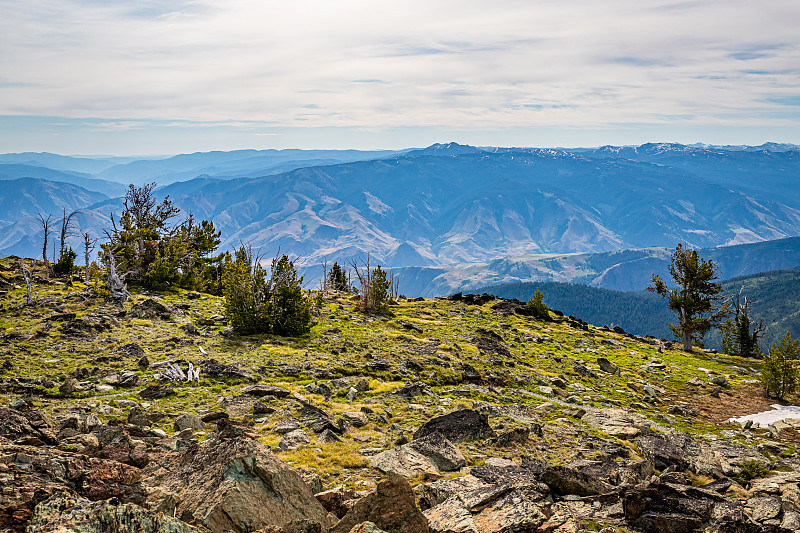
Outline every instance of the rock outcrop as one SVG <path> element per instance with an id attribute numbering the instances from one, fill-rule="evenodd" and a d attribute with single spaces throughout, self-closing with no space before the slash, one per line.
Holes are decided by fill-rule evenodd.
<path id="1" fill-rule="evenodd" d="M 297 523 L 308 522 L 321 526 L 327 523 L 327 512 L 314 497 L 311 490 L 296 471 L 275 456 L 269 449 L 252 439 L 245 437 L 238 437 L 227 440 L 206 442 L 194 445 L 180 453 L 164 457 L 160 464 L 148 467 L 145 480 L 148 485 L 155 488 L 148 499 L 148 504 L 153 510 L 176 516 L 187 523 L 205 528 L 213 532 L 247 532 L 262 528 L 283 528 Z"/>

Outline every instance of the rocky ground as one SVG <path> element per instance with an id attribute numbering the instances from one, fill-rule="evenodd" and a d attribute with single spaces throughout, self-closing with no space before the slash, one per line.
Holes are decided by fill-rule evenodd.
<path id="1" fill-rule="evenodd" d="M 109 304 L 91 284 L 36 278 L 33 303 L 25 304 L 25 285 L 12 260 L 0 260 L 0 532 L 329 532 L 448 533 L 623 531 L 662 532 L 784 532 L 800 530 L 800 461 L 794 420 L 757 430 L 725 422 L 766 407 L 758 385 L 759 362 L 709 353 L 685 354 L 670 342 L 634 336 L 554 314 L 551 321 L 536 321 L 522 303 L 472 295 L 398 301 L 389 317 L 357 313 L 351 294 L 328 294 L 310 335 L 292 340 L 267 335 L 236 337 L 225 324 L 219 297 L 189 292 L 138 293 L 126 304 Z"/>

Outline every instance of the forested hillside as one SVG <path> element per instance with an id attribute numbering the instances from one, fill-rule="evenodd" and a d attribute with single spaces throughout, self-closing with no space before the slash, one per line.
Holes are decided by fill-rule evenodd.
<path id="1" fill-rule="evenodd" d="M 542 283 L 513 283 L 487 287 L 478 290 L 506 298 L 515 298 L 526 301 L 537 288 L 541 290 L 549 307 L 580 318 L 592 324 L 600 325 L 619 326 L 631 333 L 671 339 L 672 335 L 667 323 L 675 323 L 675 314 L 668 309 L 665 301 L 655 294 L 646 291 L 632 292 L 608 290 L 580 284 L 546 282 Z M 753 300 L 752 313 L 756 322 L 763 319 L 766 329 L 760 344 L 762 350 L 767 351 L 770 345 L 779 341 L 786 331 L 790 331 L 794 339 L 800 337 L 800 268 L 766 272 L 724 280 L 722 284 L 726 294 L 731 297 L 740 292 Z M 706 346 L 719 349 L 721 338 L 718 332 L 713 331 L 706 336 Z"/>

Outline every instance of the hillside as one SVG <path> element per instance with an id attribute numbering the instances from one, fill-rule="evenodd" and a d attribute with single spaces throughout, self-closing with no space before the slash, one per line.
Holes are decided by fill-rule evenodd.
<path id="1" fill-rule="evenodd" d="M 215 152 L 181 155 L 159 160 L 138 160 L 106 169 L 93 177 L 139 183 L 156 180 L 184 212 L 213 220 L 223 233 L 225 249 L 248 241 L 268 255 L 279 249 L 294 251 L 306 266 L 337 260 L 341 262 L 369 254 L 386 266 L 453 268 L 463 264 L 516 261 L 519 257 L 546 254 L 592 253 L 671 246 L 680 241 L 702 248 L 775 240 L 800 235 L 800 200 L 795 191 L 800 169 L 797 151 L 770 152 L 713 150 L 674 145 L 644 145 L 631 154 L 629 149 L 574 152 L 553 149 L 479 148 L 448 143 L 404 152 L 304 151 L 295 150 Z M 628 264 L 604 273 L 608 280 L 597 285 L 616 289 L 632 278 L 627 270 L 640 265 Z M 477 281 L 481 285 L 517 280 L 487 278 Z M 13 218 L 14 213 L 0 211 L 0 218 Z M 660 158 L 633 158 L 657 152 Z M 716 172 L 717 164 L 731 172 Z M 108 212 L 88 219 L 102 220 Z M 92 227 L 94 234 L 105 228 Z"/>
<path id="2" fill-rule="evenodd" d="M 503 258 L 488 262 L 461 264 L 448 267 L 398 268 L 394 270 L 400 281 L 402 289 L 407 295 L 424 296 L 459 291 L 475 291 L 484 287 L 509 283 L 542 282 L 567 282 L 620 291 L 642 291 L 649 285 L 653 274 L 668 277 L 668 267 L 674 247 L 632 249 L 601 253 L 567 254 L 544 254 Z M 764 242 L 702 249 L 697 252 L 704 258 L 711 259 L 718 265 L 720 278 L 724 279 L 761 272 L 791 268 L 800 264 L 800 238 L 795 237 Z M 308 271 L 308 275 L 316 275 L 322 268 L 316 267 Z"/>
<path id="3" fill-rule="evenodd" d="M 7 476 L 0 504 L 0 528 L 47 531 L 83 520 L 85 531 L 100 531 L 122 522 L 147 525 L 147 531 L 208 532 L 237 531 L 294 531 L 299 519 L 307 530 L 341 533 L 368 519 L 387 532 L 451 531 L 466 524 L 469 531 L 669 531 L 660 525 L 684 524 L 688 530 L 725 525 L 724 531 L 785 532 L 795 528 L 800 461 L 795 449 L 800 437 L 791 420 L 763 428 L 727 423 L 728 418 L 770 409 L 758 385 L 759 361 L 676 351 L 674 346 L 555 316 L 548 322 L 534 320 L 515 302 L 471 296 L 397 301 L 388 317 L 356 312 L 351 294 L 327 294 L 315 325 L 306 337 L 236 336 L 226 326 L 220 297 L 186 292 L 134 293 L 133 301 L 114 305 L 81 281 L 46 280 L 36 273 L 33 304 L 25 304 L 21 278 L 12 259 L 0 262 L 0 313 L 2 324 L 0 402 L 0 453 Z M 184 378 L 166 378 L 167 369 L 180 368 Z M 197 368 L 197 380 L 185 378 Z"/>
<path id="4" fill-rule="evenodd" d="M 591 323 L 622 327 L 627 332 L 670 339 L 674 336 L 666 325 L 676 321 L 675 314 L 668 309 L 664 300 L 657 295 L 645 291 L 635 292 L 615 291 L 578 284 L 543 282 L 505 284 L 481 288 L 477 292 L 486 292 L 503 298 L 514 298 L 526 301 L 537 288 L 543 292 L 548 305 L 569 315 L 581 317 Z M 752 300 L 751 313 L 756 321 L 764 320 L 766 330 L 760 342 L 761 349 L 766 353 L 771 345 L 779 342 L 787 330 L 796 338 L 800 338 L 800 269 L 784 270 L 763 272 L 722 281 L 725 294 L 729 297 L 741 292 Z M 721 337 L 715 330 L 706 335 L 705 343 L 708 348 L 720 349 Z"/>

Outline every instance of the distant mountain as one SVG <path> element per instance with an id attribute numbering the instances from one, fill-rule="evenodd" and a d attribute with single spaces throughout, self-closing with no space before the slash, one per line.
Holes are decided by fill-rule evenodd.
<path id="1" fill-rule="evenodd" d="M 87 174 L 97 174 L 115 165 L 128 161 L 124 158 L 109 157 L 104 158 L 73 157 L 43 152 L 25 152 L 21 153 L 14 153 L 0 154 L 0 163 L 15 164 L 22 164 L 40 167 L 45 167 L 50 169 Z"/>
<path id="2" fill-rule="evenodd" d="M 45 167 L 22 164 L 7 164 L 0 164 L 0 180 L 7 180 L 23 178 L 34 178 L 73 184 L 88 190 L 99 192 L 106 196 L 120 196 L 124 194 L 126 186 L 122 184 L 95 178 L 88 174 L 71 171 L 57 170 Z"/>
<path id="3" fill-rule="evenodd" d="M 298 256 L 304 266 L 369 255 L 385 266 L 414 268 L 418 276 L 410 285 L 427 293 L 441 288 L 533 279 L 540 274 L 553 281 L 577 279 L 600 286 L 629 289 L 642 286 L 636 272 L 650 272 L 668 256 L 668 250 L 640 251 L 651 246 L 671 249 L 679 241 L 698 248 L 775 240 L 800 235 L 799 152 L 711 150 L 670 144 L 594 149 L 580 153 L 555 149 L 481 148 L 449 143 L 387 156 L 384 152 L 278 150 L 197 153 L 158 160 L 142 160 L 106 169 L 101 176 L 140 183 L 162 178 L 174 181 L 158 190 L 159 196 L 168 194 L 184 212 L 213 220 L 222 232 L 225 249 L 247 241 L 268 254 L 280 249 Z M 87 209 L 98 211 L 88 219 L 100 223 L 119 207 L 118 200 L 107 200 Z M 587 254 L 628 250 L 603 259 L 551 257 L 547 254 Z M 284 165 L 312 165 L 275 174 Z M 328 165 L 330 159 L 360 159 Z M 14 213 L 0 213 L 0 218 L 13 219 Z"/>
<path id="4" fill-rule="evenodd" d="M 400 282 L 401 291 L 410 296 L 431 296 L 463 291 L 474 291 L 484 287 L 513 283 L 536 282 L 551 282 L 572 283 L 619 291 L 642 291 L 649 285 L 653 274 L 658 274 L 669 280 L 668 267 L 673 248 L 658 247 L 654 248 L 622 250 L 602 253 L 566 254 L 551 254 L 511 257 L 488 262 L 457 265 L 449 267 L 399 268 L 393 269 Z M 713 260 L 719 267 L 719 277 L 725 279 L 767 271 L 790 268 L 800 265 L 800 236 L 767 242 L 702 249 L 698 252 L 701 257 Z"/>
<path id="5" fill-rule="evenodd" d="M 543 283 L 528 282 L 507 284 L 478 288 L 476 292 L 485 292 L 507 298 L 515 298 L 526 301 L 537 288 L 543 292 L 545 301 L 550 307 L 597 325 L 619 326 L 631 333 L 672 339 L 673 335 L 668 327 L 668 323 L 676 323 L 676 315 L 666 307 L 666 301 L 659 296 L 645 291 L 635 292 L 615 291 L 577 284 L 547 282 Z M 764 335 L 760 343 L 762 351 L 767 351 L 771 345 L 780 341 L 787 330 L 795 338 L 800 338 L 800 268 L 771 271 L 725 280 L 721 284 L 729 297 L 741 292 L 752 300 L 751 314 L 757 322 L 763 319 L 766 327 Z M 713 329 L 706 337 L 705 343 L 707 347 L 720 349 L 721 335 Z"/>
<path id="6" fill-rule="evenodd" d="M 111 167 L 100 173 L 99 177 L 127 184 L 132 183 L 138 185 L 155 182 L 163 186 L 179 181 L 185 181 L 201 176 L 226 178 L 258 177 L 280 173 L 304 167 L 379 158 L 399 153 L 394 151 L 322 150 L 306 150 L 289 149 L 285 150 L 241 150 L 222 152 L 201 152 L 190 154 L 184 154 L 162 159 L 139 160 Z"/>
<path id="7" fill-rule="evenodd" d="M 490 261 L 495 258 L 540 253 L 597 252 L 656 245 L 667 246 L 682 241 L 697 247 L 760 241 L 800 235 L 800 202 L 779 194 L 782 182 L 771 192 L 753 190 L 746 192 L 670 167 L 625 159 L 589 157 L 555 150 L 501 150 L 490 152 L 474 148 L 446 145 L 383 159 L 300 169 L 263 178 L 231 180 L 223 185 L 215 181 L 186 182 L 163 188 L 181 207 L 217 221 L 228 244 L 247 242 L 269 249 L 293 250 L 308 263 L 369 253 L 391 266 L 430 266 Z M 770 173 L 763 182 L 774 182 Z"/>
<path id="8" fill-rule="evenodd" d="M 60 218 L 65 208 L 67 213 L 88 207 L 106 198 L 103 194 L 85 189 L 68 183 L 56 182 L 33 178 L 1 181 L 2 191 L 0 199 L 0 249 L 4 255 L 17 255 L 31 257 L 41 257 L 41 227 L 35 217 L 40 213 L 45 215 L 52 214 L 56 221 Z M 84 221 L 93 220 L 97 222 L 96 215 L 91 211 L 78 217 Z M 92 225 L 85 223 L 80 227 L 89 227 Z M 95 235 L 101 234 L 98 230 Z M 8 215 L 13 212 L 13 217 Z"/>
<path id="9" fill-rule="evenodd" d="M 800 172 L 800 149 L 787 144 L 785 150 L 777 151 L 758 148 L 735 150 L 728 148 L 697 148 L 671 143 L 649 143 L 636 147 L 624 147 L 606 146 L 595 150 L 581 152 L 586 157 L 618 159 L 622 158 L 637 161 L 653 163 L 687 171 L 709 182 L 732 187 L 745 192 L 773 194 L 779 190 L 788 195 L 795 201 L 800 200 Z"/>

